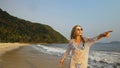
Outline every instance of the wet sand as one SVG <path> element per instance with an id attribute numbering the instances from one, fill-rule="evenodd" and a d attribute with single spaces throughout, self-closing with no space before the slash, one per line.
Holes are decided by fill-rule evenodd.
<path id="1" fill-rule="evenodd" d="M 16 49 L 20 47 L 29 45 L 31 44 L 25 43 L 0 43 L 0 56 L 5 53 L 12 50 Z"/>
<path id="2" fill-rule="evenodd" d="M 40 51 L 36 50 L 33 48 L 31 47 L 33 46 L 23 46 L 25 47 L 21 47 L 17 49 L 10 51 L 6 53 L 0 57 L 0 68 L 60 68 L 58 65 L 58 63 L 60 59 L 60 57 L 46 54 L 41 53 Z M 62 68 L 68 68 L 68 63 L 66 60 Z"/>

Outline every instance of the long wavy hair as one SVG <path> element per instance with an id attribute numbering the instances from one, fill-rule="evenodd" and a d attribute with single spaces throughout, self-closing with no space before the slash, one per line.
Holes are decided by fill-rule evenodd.
<path id="1" fill-rule="evenodd" d="M 76 39 L 76 34 L 75 33 L 76 27 L 82 27 L 80 25 L 76 25 L 72 28 L 71 35 L 71 39 Z M 83 47 L 85 42 L 82 35 L 80 36 L 81 38 L 83 43 Z"/>

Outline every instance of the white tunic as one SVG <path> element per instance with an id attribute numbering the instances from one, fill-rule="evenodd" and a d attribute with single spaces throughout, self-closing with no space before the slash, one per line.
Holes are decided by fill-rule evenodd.
<path id="1" fill-rule="evenodd" d="M 89 47 L 98 40 L 97 37 L 99 36 L 93 38 L 89 38 L 83 37 L 84 41 L 85 41 L 84 46 L 83 48 L 83 44 L 80 44 L 79 47 L 76 46 L 73 39 L 70 41 L 67 49 L 65 53 L 62 58 L 66 58 L 69 54 L 71 50 L 72 52 L 72 53 L 70 61 L 70 68 L 87 68 L 88 64 L 88 59 L 89 51 Z"/>

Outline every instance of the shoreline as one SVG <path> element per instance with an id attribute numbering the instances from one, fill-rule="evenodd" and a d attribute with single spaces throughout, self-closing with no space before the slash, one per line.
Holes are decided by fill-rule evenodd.
<path id="1" fill-rule="evenodd" d="M 0 56 L 6 53 L 7 52 L 14 50 L 19 48 L 19 47 L 31 45 L 27 43 L 0 43 Z"/>
<path id="2" fill-rule="evenodd" d="M 9 51 L 0 57 L 0 61 L 1 59 L 0 64 L 0 68 L 60 68 L 58 64 L 59 63 L 60 57 L 53 55 L 46 54 L 41 52 L 40 51 L 35 49 L 31 46 L 34 46 L 32 45 L 28 46 L 22 47 L 21 48 L 10 51 Z M 66 60 L 62 68 L 68 68 L 68 63 Z"/>
<path id="3" fill-rule="evenodd" d="M 33 47 L 37 45 L 25 43 L 0 43 L 0 46 L 2 49 L 0 49 L 1 50 L 7 49 L 7 48 L 9 49 L 10 48 L 11 50 L 9 52 L 9 50 L 2 55 L 0 57 L 0 68 L 61 68 L 58 65 L 59 60 L 60 62 L 61 57 L 54 55 L 48 54 L 41 52 L 39 48 L 37 49 Z M 95 59 L 89 60 L 89 67 L 92 68 L 98 67 L 102 67 L 101 65 L 105 66 L 105 68 L 110 68 L 108 67 L 114 68 L 114 66 L 116 67 L 120 67 L 119 60 L 119 58 L 117 59 L 113 58 L 114 59 L 115 59 L 114 62 L 116 62 L 117 63 L 111 63 L 110 65 L 110 63 L 103 60 L 99 61 L 96 60 L 98 59 Z M 116 53 L 111 53 L 105 52 L 107 53 L 103 52 L 105 53 L 101 52 L 92 52 L 93 54 L 94 55 L 90 57 L 96 58 L 96 56 L 99 60 L 99 57 L 97 56 L 102 55 L 106 57 L 110 55 L 111 57 L 110 57 L 109 56 L 108 61 L 109 59 L 109 57 L 111 61 L 113 62 L 114 61 L 110 58 L 112 58 L 113 55 L 114 58 L 114 54 L 117 56 L 119 56 L 119 54 L 117 55 Z M 62 68 L 69 68 L 69 60 L 65 60 L 65 61 Z M 100 58 L 102 59 L 106 59 L 108 58 Z M 3 48 L 1 46 L 2 46 L 5 45 Z M 11 49 L 12 48 L 16 48 L 15 49 Z M 17 45 L 19 46 L 16 46 Z"/>
<path id="4" fill-rule="evenodd" d="M 58 43 L 25 43 L 13 42 L 15 43 L 7 42 L 9 43 L 2 42 L 4 43 L 0 43 L 0 56 L 6 53 L 6 52 L 14 50 L 19 48 L 20 47 L 26 46 L 34 44 L 42 44 L 40 45 L 49 44 L 58 44 Z M 63 44 L 64 43 L 60 43 L 59 44 Z"/>

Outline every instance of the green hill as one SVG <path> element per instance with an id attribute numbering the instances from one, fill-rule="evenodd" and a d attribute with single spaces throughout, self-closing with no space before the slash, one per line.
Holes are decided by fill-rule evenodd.
<path id="1" fill-rule="evenodd" d="M 36 23 L 32 23 L 32 22 L 17 18 L 17 17 L 12 16 L 5 11 L 4 11 L 0 9 L 0 42 L 20 42 L 24 43 L 22 42 L 27 43 L 63 43 L 67 42 L 67 39 L 58 32 L 56 31 L 48 25 Z"/>

